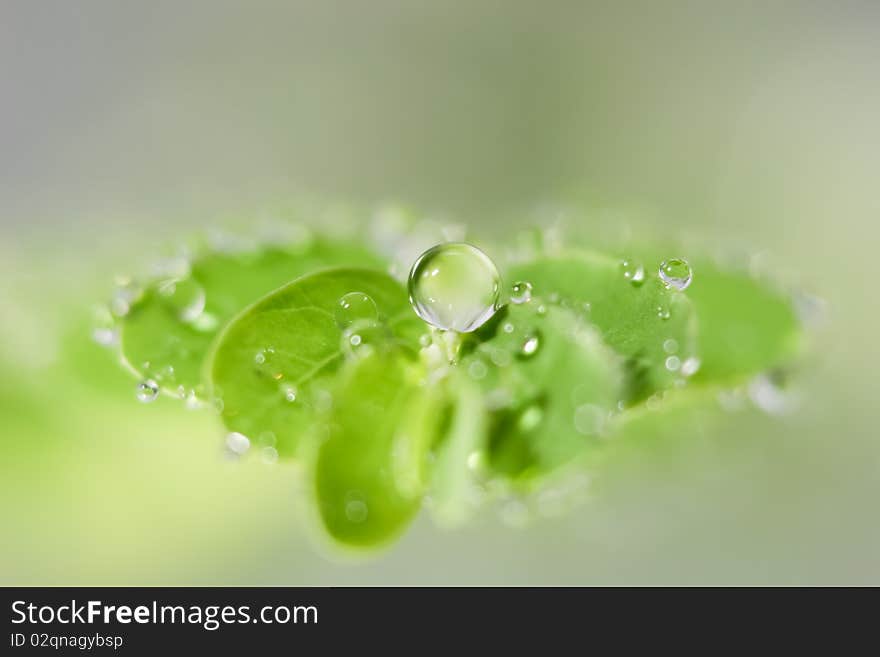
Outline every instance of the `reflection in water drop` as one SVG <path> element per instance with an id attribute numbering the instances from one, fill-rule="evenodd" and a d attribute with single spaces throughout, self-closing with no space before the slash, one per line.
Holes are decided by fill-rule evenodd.
<path id="1" fill-rule="evenodd" d="M 659 272 L 660 278 L 668 288 L 673 288 L 680 291 L 684 290 L 691 284 L 693 276 L 692 270 L 689 264 L 686 260 L 679 258 L 672 258 L 665 261 L 660 265 Z"/>
<path id="2" fill-rule="evenodd" d="M 148 403 L 153 401 L 158 397 L 159 391 L 159 386 L 154 379 L 146 379 L 138 384 L 136 390 L 136 396 L 138 400 L 143 403 Z"/>
<path id="3" fill-rule="evenodd" d="M 497 310 L 500 291 L 500 276 L 495 265 L 487 255 L 472 245 L 461 243 L 450 243 L 435 246 L 425 252 L 417 259 L 410 272 L 408 288 L 410 301 L 416 313 L 425 321 L 438 328 L 460 332 L 474 331 L 487 321 Z"/>

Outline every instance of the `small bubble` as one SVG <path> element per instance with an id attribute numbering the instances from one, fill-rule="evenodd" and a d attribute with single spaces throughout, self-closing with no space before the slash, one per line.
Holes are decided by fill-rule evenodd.
<path id="1" fill-rule="evenodd" d="M 511 303 L 519 305 L 529 302 L 532 297 L 532 284 L 526 281 L 522 281 L 512 284 L 511 291 L 510 299 Z"/>
<path id="2" fill-rule="evenodd" d="M 526 336 L 520 348 L 520 354 L 527 358 L 535 355 L 538 351 L 541 343 L 539 333 L 531 333 Z"/>
<path id="3" fill-rule="evenodd" d="M 356 322 L 361 321 L 378 322 L 378 311 L 374 300 L 368 295 L 362 292 L 355 291 L 347 293 L 340 298 L 337 304 L 334 315 L 336 321 L 339 328 L 344 330 Z"/>
<path id="4" fill-rule="evenodd" d="M 250 447 L 250 440 L 244 435 L 238 432 L 231 432 L 226 435 L 225 442 L 226 448 L 235 455 L 242 455 L 247 452 Z"/>
<path id="5" fill-rule="evenodd" d="M 577 407 L 574 414 L 574 421 L 575 429 L 580 433 L 587 436 L 599 436 L 604 430 L 605 424 L 607 417 L 607 412 L 602 408 L 592 404 L 584 404 Z"/>
<path id="6" fill-rule="evenodd" d="M 679 357 L 673 355 L 666 358 L 665 362 L 665 366 L 668 371 L 673 372 L 678 371 L 681 366 L 681 361 Z"/>
<path id="7" fill-rule="evenodd" d="M 265 364 L 266 360 L 266 356 L 264 351 L 261 350 L 255 355 L 254 360 L 256 364 L 260 365 Z"/>
<path id="8" fill-rule="evenodd" d="M 159 386 L 155 380 L 151 379 L 146 379 L 138 384 L 136 390 L 136 396 L 138 400 L 143 403 L 148 403 L 153 401 L 158 397 L 159 391 Z"/>
<path id="9" fill-rule="evenodd" d="M 668 288 L 675 288 L 676 290 L 683 291 L 691 284 L 693 276 L 692 270 L 689 264 L 686 260 L 679 258 L 672 258 L 664 261 L 660 266 L 659 271 L 660 278 Z"/>
<path id="10" fill-rule="evenodd" d="M 537 307 L 536 311 L 538 315 L 542 316 L 546 314 L 547 310 L 546 306 L 544 304 L 541 304 Z"/>
<path id="11" fill-rule="evenodd" d="M 488 374 L 488 369 L 485 363 L 481 360 L 473 360 L 468 367 L 468 373 L 470 377 L 476 380 L 482 379 Z"/>
<path id="12" fill-rule="evenodd" d="M 508 322 L 504 324 L 502 328 L 505 333 L 510 334 L 514 332 L 515 328 L 513 324 Z"/>
<path id="13" fill-rule="evenodd" d="M 668 354 L 673 354 L 677 353 L 678 349 L 678 343 L 674 338 L 670 338 L 664 341 L 663 346 L 664 351 Z"/>
<path id="14" fill-rule="evenodd" d="M 686 377 L 693 376 L 699 370 L 701 363 L 700 359 L 694 356 L 686 358 L 682 364 L 681 369 L 681 373 Z"/>
<path id="15" fill-rule="evenodd" d="M 425 252 L 417 259 L 410 272 L 408 286 L 410 302 L 417 315 L 430 324 L 440 329 L 471 333 L 482 325 L 497 311 L 500 291 L 500 276 L 495 265 L 487 255 L 472 245 L 461 243 L 449 243 L 435 246 Z"/>
<path id="16" fill-rule="evenodd" d="M 363 500 L 357 499 L 349 499 L 345 505 L 345 513 L 346 517 L 350 522 L 358 524 L 363 523 L 368 518 L 368 506 Z"/>
<path id="17" fill-rule="evenodd" d="M 284 386 L 282 389 L 282 393 L 285 400 L 290 403 L 295 402 L 297 398 L 297 391 L 295 387 L 289 386 Z"/>
<path id="18" fill-rule="evenodd" d="M 490 352 L 490 360 L 496 365 L 500 367 L 507 367 L 512 361 L 512 356 L 507 350 L 500 348 L 492 348 Z"/>
<path id="19" fill-rule="evenodd" d="M 664 305 L 659 305 L 661 306 L 657 306 L 657 316 L 662 320 L 666 320 L 670 319 L 671 315 L 669 308 Z"/>
<path id="20" fill-rule="evenodd" d="M 258 442 L 261 446 L 266 447 L 274 447 L 277 442 L 277 437 L 273 431 L 268 430 L 260 433 L 258 437 Z"/>
<path id="21" fill-rule="evenodd" d="M 262 462 L 268 465 L 271 465 L 277 463 L 279 456 L 277 451 L 274 447 L 270 446 L 266 446 L 261 448 L 260 453 Z"/>
<path id="22" fill-rule="evenodd" d="M 629 281 L 633 286 L 638 287 L 645 281 L 645 272 L 644 267 L 641 263 L 628 259 L 621 261 L 621 268 L 624 278 Z"/>

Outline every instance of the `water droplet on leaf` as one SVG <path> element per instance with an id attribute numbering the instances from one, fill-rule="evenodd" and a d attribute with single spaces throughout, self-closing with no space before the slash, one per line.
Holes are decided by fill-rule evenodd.
<path id="1" fill-rule="evenodd" d="M 513 284 L 511 288 L 510 302 L 514 304 L 523 304 L 529 302 L 532 297 L 532 287 L 531 283 L 525 281 L 521 281 Z"/>
<path id="2" fill-rule="evenodd" d="M 628 280 L 633 286 L 638 287 L 645 281 L 645 272 L 644 267 L 641 263 L 628 259 L 621 262 L 621 268 L 624 278 Z"/>
<path id="3" fill-rule="evenodd" d="M 679 258 L 672 258 L 664 261 L 660 266 L 659 271 L 660 278 L 668 288 L 673 288 L 680 291 L 684 290 L 691 284 L 693 276 L 692 270 L 689 264 L 686 260 Z"/>
<path id="4" fill-rule="evenodd" d="M 158 397 L 159 391 L 159 385 L 153 379 L 146 379 L 138 384 L 136 391 L 137 400 L 143 403 L 148 403 L 153 401 Z"/>
<path id="5" fill-rule="evenodd" d="M 378 322 L 378 311 L 375 303 L 370 296 L 362 292 L 349 292 L 340 298 L 335 311 L 335 319 L 339 328 L 344 330 L 357 321 L 361 321 Z"/>
<path id="6" fill-rule="evenodd" d="M 537 332 L 531 333 L 526 336 L 519 353 L 524 357 L 528 358 L 534 355 L 538 352 L 541 343 L 540 336 Z"/>
<path id="7" fill-rule="evenodd" d="M 497 310 L 500 291 L 500 276 L 495 265 L 487 255 L 474 246 L 464 243 L 449 243 L 435 246 L 425 252 L 417 259 L 410 272 L 408 288 L 410 301 L 418 316 L 437 328 L 462 332 L 474 331 L 487 321 Z"/>

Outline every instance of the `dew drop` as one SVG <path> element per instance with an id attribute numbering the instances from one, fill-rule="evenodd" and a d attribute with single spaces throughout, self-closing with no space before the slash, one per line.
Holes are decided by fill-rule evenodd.
<path id="1" fill-rule="evenodd" d="M 368 295 L 362 292 L 355 291 L 347 293 L 340 298 L 337 304 L 334 315 L 336 321 L 339 328 L 344 330 L 349 327 L 354 323 L 360 321 L 365 321 L 378 322 L 378 311 L 374 300 Z"/>
<path id="2" fill-rule="evenodd" d="M 505 333 L 510 334 L 514 332 L 515 328 L 513 324 L 508 322 L 504 324 L 502 328 Z"/>
<path id="3" fill-rule="evenodd" d="M 530 301 L 532 297 L 532 284 L 526 281 L 521 281 L 513 284 L 511 288 L 510 302 L 517 305 L 526 303 Z"/>
<path id="4" fill-rule="evenodd" d="M 158 292 L 163 301 L 182 322 L 189 323 L 195 322 L 202 314 L 205 308 L 206 296 L 203 287 L 191 277 L 184 279 L 170 279 L 163 282 L 158 286 Z"/>
<path id="5" fill-rule="evenodd" d="M 678 371 L 681 366 L 681 362 L 680 358 L 674 355 L 668 356 L 665 361 L 665 366 L 668 371 L 673 372 Z"/>
<path id="6" fill-rule="evenodd" d="M 410 272 L 408 286 L 410 302 L 417 315 L 430 324 L 440 329 L 471 333 L 482 325 L 497 311 L 500 291 L 500 276 L 495 265 L 487 255 L 474 246 L 464 243 L 449 243 L 435 246 L 425 252 L 417 259 Z"/>
<path id="7" fill-rule="evenodd" d="M 679 258 L 672 258 L 664 261 L 660 266 L 659 271 L 660 278 L 667 288 L 675 288 L 676 290 L 683 291 L 691 284 L 693 276 L 692 270 L 689 264 L 686 260 Z"/>
<path id="8" fill-rule="evenodd" d="M 645 273 L 644 266 L 640 263 L 629 259 L 621 261 L 621 268 L 624 278 L 630 282 L 633 286 L 638 287 L 645 281 Z"/>
<path id="9" fill-rule="evenodd" d="M 525 338 L 520 349 L 520 355 L 527 358 L 535 355 L 538 351 L 541 344 L 540 335 L 537 333 L 530 333 Z"/>
<path id="10" fill-rule="evenodd" d="M 247 452 L 250 447 L 250 440 L 244 435 L 238 432 L 229 432 L 225 439 L 225 445 L 228 450 L 235 455 L 240 456 Z"/>
<path id="11" fill-rule="evenodd" d="M 146 379 L 138 384 L 136 390 L 136 396 L 138 400 L 143 403 L 148 403 L 153 401 L 158 397 L 159 391 L 159 385 L 152 379 Z"/>
<path id="12" fill-rule="evenodd" d="M 282 393 L 284 398 L 287 402 L 292 403 L 296 401 L 297 397 L 297 391 L 295 387 L 291 386 L 282 386 Z"/>

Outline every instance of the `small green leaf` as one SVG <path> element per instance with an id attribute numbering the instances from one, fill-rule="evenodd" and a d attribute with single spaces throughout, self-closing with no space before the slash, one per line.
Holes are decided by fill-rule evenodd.
<path id="1" fill-rule="evenodd" d="M 744 272 L 725 271 L 708 262 L 696 262 L 694 280 L 687 293 L 694 305 L 699 325 L 699 355 L 702 365 L 692 380 L 704 383 L 714 382 L 735 383 L 766 370 L 790 364 L 802 352 L 804 345 L 804 333 L 789 299 Z"/>
<path id="2" fill-rule="evenodd" d="M 120 335 L 122 354 L 130 369 L 143 378 L 155 378 L 165 391 L 176 394 L 181 386 L 184 393 L 201 390 L 203 361 L 216 335 L 234 315 L 262 296 L 304 274 L 331 266 L 343 264 L 351 266 L 378 264 L 376 256 L 355 245 L 319 239 L 301 251 L 269 247 L 245 254 L 207 253 L 197 258 L 192 264 L 190 277 L 183 284 L 199 288 L 204 295 L 204 310 L 191 321 L 181 320 L 181 308 L 167 292 L 175 287 L 166 280 L 157 280 L 150 284 L 122 321 Z"/>
<path id="3" fill-rule="evenodd" d="M 530 281 L 537 302 L 546 301 L 554 294 L 598 328 L 605 342 L 627 360 L 627 402 L 631 403 L 643 400 L 658 390 L 669 388 L 679 375 L 665 366 L 670 345 L 674 344 L 680 359 L 693 352 L 697 335 L 697 328 L 691 303 L 684 293 L 666 289 L 654 271 L 646 269 L 644 280 L 639 284 L 627 278 L 619 260 L 603 255 L 581 251 L 572 252 L 515 265 L 508 274 L 508 280 Z"/>
<path id="4" fill-rule="evenodd" d="M 418 336 L 425 328 L 411 310 L 405 290 L 399 283 L 383 272 L 365 269 L 339 268 L 305 276 L 271 293 L 233 319 L 219 337 L 208 364 L 214 395 L 222 406 L 222 418 L 229 429 L 256 439 L 265 432 L 274 433 L 280 457 L 293 457 L 301 435 L 310 429 L 316 412 L 326 406 L 332 377 L 344 359 L 343 332 L 337 320 L 337 310 L 344 295 L 357 291 L 369 296 L 376 308 L 379 324 L 366 327 L 364 334 L 381 344 L 394 343 L 415 352 L 418 348 Z"/>
<path id="5" fill-rule="evenodd" d="M 534 300 L 526 305 L 505 307 L 487 329 L 474 337 L 482 340 L 462 362 L 462 367 L 471 375 L 477 374 L 491 410 L 488 450 L 488 463 L 491 470 L 522 483 L 537 480 L 568 462 L 592 445 L 601 441 L 607 419 L 623 393 L 621 359 L 608 348 L 590 325 L 571 311 L 552 305 L 539 314 Z"/>
<path id="6" fill-rule="evenodd" d="M 418 385 L 425 372 L 397 347 L 349 360 L 332 388 L 332 408 L 324 417 L 325 422 L 316 431 L 316 443 L 308 460 L 316 507 L 322 526 L 333 540 L 345 546 L 361 548 L 377 547 L 393 539 L 403 531 L 420 508 L 423 490 L 408 479 L 400 480 L 394 475 L 412 472 L 398 467 L 402 452 L 404 461 L 417 470 L 422 468 L 428 447 L 434 439 L 438 419 L 436 389 Z"/>

